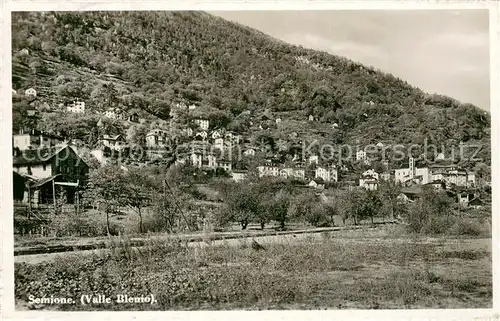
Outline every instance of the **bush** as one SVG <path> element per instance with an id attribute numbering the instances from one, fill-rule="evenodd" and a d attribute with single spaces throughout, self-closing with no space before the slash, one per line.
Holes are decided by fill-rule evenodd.
<path id="1" fill-rule="evenodd" d="M 67 215 L 63 215 L 54 216 L 54 219 L 50 222 L 49 227 L 54 235 L 57 237 L 68 236 L 92 237 L 99 236 L 103 236 L 107 235 L 105 222 L 95 217 L 89 216 L 73 215 L 75 214 Z M 113 225 L 110 228 L 112 234 L 117 231 L 117 226 Z"/>
<path id="2" fill-rule="evenodd" d="M 471 218 L 457 217 L 454 223 L 449 230 L 449 234 L 453 235 L 462 236 L 478 236 L 486 234 L 491 234 L 485 226 L 483 226 L 487 224 L 482 224 L 477 220 L 469 219 Z"/>
<path id="3" fill-rule="evenodd" d="M 408 228 L 410 232 L 421 234 L 442 234 L 447 232 L 453 221 L 451 215 L 453 211 L 453 203 L 447 195 L 425 187 L 423 192 L 419 199 L 409 207 L 408 216 Z"/>

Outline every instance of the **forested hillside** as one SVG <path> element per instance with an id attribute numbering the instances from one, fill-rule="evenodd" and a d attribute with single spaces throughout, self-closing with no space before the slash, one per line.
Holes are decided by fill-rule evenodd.
<path id="1" fill-rule="evenodd" d="M 397 143 L 422 143 L 427 138 L 430 143 L 446 144 L 463 142 L 481 142 L 486 149 L 482 153 L 489 159 L 490 115 L 478 108 L 441 95 L 430 95 L 393 76 L 338 56 L 286 44 L 257 31 L 201 12 L 130 12 L 34 13 L 14 13 L 12 19 L 13 89 L 37 88 L 44 101 L 54 105 L 77 98 L 84 100 L 90 110 L 103 110 L 111 106 L 143 110 L 167 121 L 171 106 L 179 101 L 200 106 L 199 111 L 219 120 L 218 124 L 237 132 L 258 135 L 259 116 L 265 112 L 273 117 L 282 119 L 281 126 L 267 128 L 267 134 L 278 140 L 294 131 L 309 139 L 316 138 L 336 143 L 352 143 L 358 140 L 363 144 L 380 142 Z M 23 111 L 19 102 L 14 117 Z M 308 115 L 314 115 L 316 122 L 308 122 Z"/>

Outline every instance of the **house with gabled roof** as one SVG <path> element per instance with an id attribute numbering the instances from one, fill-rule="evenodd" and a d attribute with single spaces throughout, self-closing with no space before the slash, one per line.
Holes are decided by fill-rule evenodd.
<path id="1" fill-rule="evenodd" d="M 323 179 L 321 178 L 313 178 L 308 185 L 310 187 L 318 189 L 324 189 L 325 185 L 325 183 Z"/>
<path id="2" fill-rule="evenodd" d="M 102 141 L 104 146 L 108 147 L 111 149 L 115 150 L 119 150 L 125 148 L 127 145 L 126 141 L 123 137 L 123 136 L 119 134 L 115 135 L 109 135 L 105 134 L 103 137 Z"/>
<path id="3" fill-rule="evenodd" d="M 37 95 L 37 91 L 33 88 L 29 88 L 25 90 L 25 95 L 28 96 L 36 97 Z"/>
<path id="4" fill-rule="evenodd" d="M 85 185 L 89 171 L 89 166 L 75 151 L 71 146 L 66 145 L 62 147 L 54 147 L 46 149 L 26 150 L 13 156 L 13 170 L 18 174 L 28 178 L 41 184 L 46 180 L 50 180 L 59 177 L 66 182 L 71 183 L 76 187 Z"/>
<path id="5" fill-rule="evenodd" d="M 338 173 L 336 167 L 332 166 L 318 166 L 315 170 L 315 178 L 321 178 L 326 182 L 337 182 L 338 180 Z"/>
<path id="6" fill-rule="evenodd" d="M 76 100 L 68 104 L 66 108 L 68 112 L 82 114 L 86 113 L 85 112 L 85 102 Z"/>
<path id="7" fill-rule="evenodd" d="M 26 131 L 22 130 L 18 134 L 14 134 L 12 139 L 13 147 L 22 150 L 38 148 L 46 148 L 58 145 L 63 143 L 64 139 L 59 136 L 35 130 Z"/>
<path id="8" fill-rule="evenodd" d="M 368 190 L 378 190 L 379 174 L 371 168 L 363 173 L 359 181 L 359 186 L 364 188 Z"/>
<path id="9" fill-rule="evenodd" d="M 246 179 L 248 175 L 248 170 L 232 170 L 231 175 L 232 179 L 237 182 L 238 182 L 242 181 Z"/>
<path id="10" fill-rule="evenodd" d="M 146 146 L 150 148 L 162 148 L 167 146 L 168 144 L 168 139 L 167 132 L 163 130 L 159 129 L 156 129 L 152 130 L 146 134 Z"/>

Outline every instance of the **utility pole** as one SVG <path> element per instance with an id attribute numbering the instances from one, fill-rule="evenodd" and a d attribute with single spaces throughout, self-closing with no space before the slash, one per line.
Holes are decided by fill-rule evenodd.
<path id="1" fill-rule="evenodd" d="M 53 199 L 54 210 L 54 214 L 56 214 L 56 200 L 55 183 L 55 179 L 53 179 L 52 182 Z"/>
<path id="2" fill-rule="evenodd" d="M 32 199 L 31 201 L 31 190 L 29 180 L 28 182 L 28 216 L 27 214 L 28 218 L 28 222 L 31 218 L 32 205 L 31 203 Z"/>

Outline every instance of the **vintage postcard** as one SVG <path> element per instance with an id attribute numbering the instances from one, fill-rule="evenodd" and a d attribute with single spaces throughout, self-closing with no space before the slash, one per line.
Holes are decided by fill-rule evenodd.
<path id="1" fill-rule="evenodd" d="M 9 2 L 4 7 L 2 58 L 3 87 L 2 184 L 3 311 L 5 318 L 60 318 L 76 312 L 165 311 L 168 317 L 186 318 L 188 311 L 198 311 L 189 318 L 276 318 L 344 316 L 366 318 L 495 318 L 495 258 L 498 253 L 495 189 L 498 148 L 498 63 L 498 3 L 492 2 L 433 4 L 387 2 L 347 3 L 203 3 L 195 4 L 107 3 L 79 5 L 69 2 Z"/>

